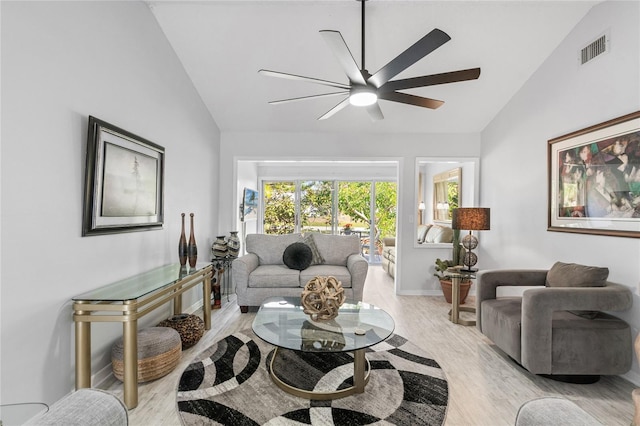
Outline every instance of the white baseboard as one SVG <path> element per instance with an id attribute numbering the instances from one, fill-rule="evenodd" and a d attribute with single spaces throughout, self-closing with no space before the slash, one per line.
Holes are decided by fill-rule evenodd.
<path id="1" fill-rule="evenodd" d="M 109 363 L 92 375 L 91 382 L 93 385 L 92 387 L 100 389 L 107 389 L 117 380 L 113 374 L 112 365 Z M 203 307 L 203 300 L 199 299 L 196 303 L 183 310 L 184 313 L 192 314 L 198 310 Z"/>
<path id="2" fill-rule="evenodd" d="M 406 296 L 438 296 L 443 297 L 443 293 L 441 289 L 437 289 L 427 290 L 421 289 L 423 290 L 403 290 L 396 293 L 397 295 Z M 470 289 L 468 294 L 471 296 L 475 296 L 476 293 L 473 285 Z"/>
<path id="3" fill-rule="evenodd" d="M 401 291 L 396 293 L 397 295 L 406 296 L 441 296 L 443 295 L 441 290 L 410 290 L 408 291 L 404 290 L 406 291 Z"/>

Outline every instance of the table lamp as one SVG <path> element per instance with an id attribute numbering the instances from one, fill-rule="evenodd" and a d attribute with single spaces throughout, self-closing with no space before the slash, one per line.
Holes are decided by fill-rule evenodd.
<path id="1" fill-rule="evenodd" d="M 466 268 L 461 271 L 473 272 L 472 268 L 477 262 L 477 255 L 471 251 L 478 246 L 478 241 L 476 237 L 472 235 L 472 230 L 490 230 L 490 208 L 454 208 L 452 218 L 452 229 L 463 230 L 468 230 L 469 234 L 462 239 L 462 244 L 466 251 L 463 260 L 463 264 Z"/>

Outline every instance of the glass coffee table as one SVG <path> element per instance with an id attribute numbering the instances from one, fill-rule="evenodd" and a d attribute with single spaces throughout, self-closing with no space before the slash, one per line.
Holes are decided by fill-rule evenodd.
<path id="1" fill-rule="evenodd" d="M 308 315 L 304 313 L 299 297 L 273 297 L 263 301 L 252 324 L 253 332 L 264 341 L 276 347 L 270 362 L 270 375 L 275 384 L 283 390 L 296 396 L 317 400 L 328 400 L 341 398 L 358 393 L 362 393 L 369 380 L 370 366 L 365 356 L 365 349 L 386 340 L 392 333 L 395 327 L 395 323 L 389 314 L 383 310 L 370 304 L 357 301 L 348 300 L 340 307 L 337 318 L 327 321 L 312 321 Z M 353 352 L 354 365 L 353 386 L 329 392 L 321 392 L 298 388 L 284 382 L 274 371 L 274 365 L 279 349 L 287 349 L 295 351 L 322 353 Z"/>

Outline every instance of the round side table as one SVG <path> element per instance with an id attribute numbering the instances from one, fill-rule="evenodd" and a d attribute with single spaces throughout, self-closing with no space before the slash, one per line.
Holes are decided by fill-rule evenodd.
<path id="1" fill-rule="evenodd" d="M 469 276 L 469 273 L 462 273 L 459 268 L 449 268 L 444 272 L 445 276 L 450 277 L 452 282 L 452 308 L 448 314 L 451 321 L 455 324 L 459 324 L 467 326 L 471 326 L 476 324 L 476 320 L 465 320 L 460 318 L 460 311 L 476 313 L 476 309 L 472 307 L 460 306 L 460 285 L 461 279 L 465 276 Z M 475 278 L 472 274 L 470 278 Z"/>

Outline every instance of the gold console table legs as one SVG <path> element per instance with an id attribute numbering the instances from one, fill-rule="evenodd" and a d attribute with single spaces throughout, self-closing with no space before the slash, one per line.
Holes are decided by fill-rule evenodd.
<path id="1" fill-rule="evenodd" d="M 173 313 L 180 313 L 182 306 L 182 294 L 186 291 L 199 284 L 203 285 L 203 314 L 206 331 L 211 328 L 211 282 L 212 268 L 210 264 L 196 273 L 187 276 L 169 285 L 160 287 L 156 291 L 137 298 L 122 300 L 74 299 L 73 307 L 74 311 L 73 318 L 75 325 L 75 355 L 76 363 L 75 370 L 76 376 L 75 381 L 76 389 L 91 387 L 91 322 L 121 322 L 123 338 L 123 376 L 124 402 L 128 409 L 134 409 L 138 404 L 138 374 L 137 343 L 138 319 L 166 303 L 173 301 Z"/>
<path id="2" fill-rule="evenodd" d="M 127 407 L 132 408 L 136 407 L 138 403 L 138 374 L 137 351 L 137 319 L 135 319 L 136 312 L 125 312 L 124 317 L 131 317 L 133 313 L 133 319 L 123 321 L 123 354 L 124 402 Z M 125 306 L 129 305 L 125 302 Z"/>
<path id="3" fill-rule="evenodd" d="M 76 389 L 91 387 L 91 324 L 88 322 L 75 322 L 75 352 L 76 366 L 75 383 Z M 81 316 L 89 313 L 80 310 L 76 310 L 75 315 Z M 77 304 L 82 306 L 82 301 Z"/>

